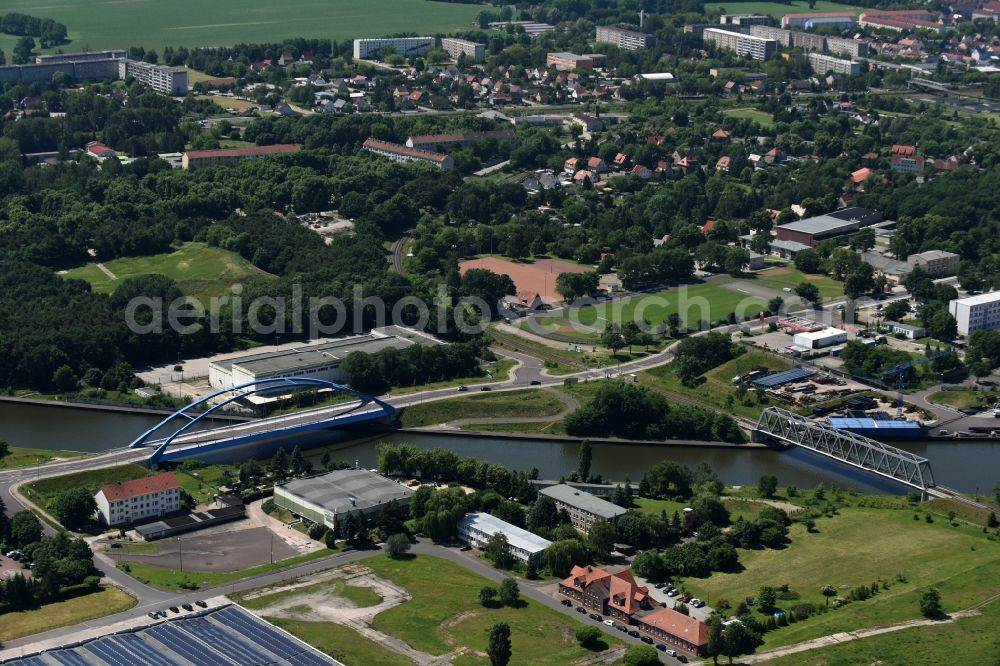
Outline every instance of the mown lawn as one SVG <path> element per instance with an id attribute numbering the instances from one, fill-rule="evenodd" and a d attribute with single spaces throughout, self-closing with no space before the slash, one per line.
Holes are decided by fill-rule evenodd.
<path id="1" fill-rule="evenodd" d="M 87 264 L 67 271 L 63 277 L 82 279 L 90 283 L 96 292 L 111 293 L 127 278 L 153 274 L 163 275 L 174 280 L 185 295 L 203 298 L 222 295 L 234 284 L 251 280 L 274 279 L 271 275 L 257 268 L 235 253 L 199 243 L 184 243 L 176 251 L 142 257 L 128 257 L 105 262 L 104 266 L 118 278 L 114 280 L 94 264 Z"/>
<path id="2" fill-rule="evenodd" d="M 773 114 L 755 109 L 745 108 L 739 109 L 730 109 L 722 111 L 726 115 L 734 118 L 751 120 L 766 128 L 772 127 L 774 123 Z"/>
<path id="3" fill-rule="evenodd" d="M 664 510 L 669 518 L 676 512 L 683 518 L 683 508 L 690 506 L 689 502 L 643 498 L 636 498 L 634 510 L 640 513 L 652 514 L 659 516 Z M 722 502 L 729 511 L 733 521 L 741 517 L 751 521 L 768 505 L 757 501 L 723 497 Z"/>
<path id="4" fill-rule="evenodd" d="M 1000 642 L 996 630 L 1000 623 L 1000 600 L 983 607 L 981 615 L 957 619 L 954 623 L 916 627 L 816 649 L 772 660 L 766 663 L 776 666 L 854 666 L 858 664 L 873 664 L 917 666 L 938 666 L 942 664 L 993 664 L 1000 651 Z"/>
<path id="5" fill-rule="evenodd" d="M 930 402 L 939 404 L 948 405 L 958 409 L 974 408 L 981 409 L 986 407 L 987 403 L 992 404 L 992 400 L 988 401 L 986 398 L 987 394 L 975 391 L 941 391 L 930 394 L 927 398 Z"/>
<path id="6" fill-rule="evenodd" d="M 385 648 L 368 638 L 345 626 L 329 622 L 320 622 L 296 620 L 274 617 L 265 617 L 268 621 L 283 629 L 335 659 L 349 665 L 412 666 L 412 662 L 407 658 Z"/>
<path id="7" fill-rule="evenodd" d="M 919 617 L 919 598 L 922 590 L 932 585 L 939 589 L 946 612 L 967 608 L 997 593 L 995 582 L 1000 574 L 1000 543 L 986 540 L 979 528 L 962 524 L 955 528 L 941 518 L 927 524 L 921 515 L 914 521 L 915 508 L 896 501 L 879 503 L 897 508 L 844 507 L 834 517 L 817 519 L 817 533 L 807 533 L 803 525 L 796 523 L 790 529 L 791 544 L 785 549 L 738 550 L 743 571 L 736 573 L 716 573 L 706 579 L 685 579 L 682 584 L 694 594 L 711 602 L 724 598 L 734 604 L 746 597 L 754 597 L 761 585 L 787 585 L 797 599 L 779 601 L 779 606 L 789 608 L 805 601 L 821 607 L 827 602 L 820 589 L 830 584 L 844 597 L 850 588 L 887 580 L 891 586 L 868 600 L 852 602 L 841 608 L 765 634 L 766 647 L 786 645 L 842 631 L 894 623 Z M 906 582 L 896 580 L 900 574 Z"/>
<path id="8" fill-rule="evenodd" d="M 559 413 L 565 409 L 564 403 L 548 391 L 527 389 L 527 390 L 499 392 L 482 392 L 455 398 L 419 404 L 404 409 L 400 417 L 400 422 L 403 427 L 420 427 L 463 418 L 534 416 L 551 416 Z"/>
<path id="9" fill-rule="evenodd" d="M 762 272 L 756 273 L 754 277 L 749 279 L 756 284 L 778 290 L 786 288 L 794 289 L 798 285 L 804 282 L 814 284 L 818 289 L 823 299 L 832 299 L 844 297 L 843 283 L 825 275 L 803 273 L 790 264 L 784 267 L 773 267 Z"/>
<path id="10" fill-rule="evenodd" d="M 481 372 L 476 374 L 437 382 L 432 382 L 409 387 L 395 388 L 389 391 L 388 395 L 395 396 L 418 392 L 466 385 L 470 386 L 497 381 L 503 381 L 509 379 L 511 371 L 516 363 L 513 359 L 505 358 L 496 363 L 490 363 L 483 366 Z M 487 369 L 493 376 L 486 374 Z"/>
<path id="11" fill-rule="evenodd" d="M 57 458 L 62 459 L 69 459 L 82 457 L 89 454 L 79 452 L 39 449 L 16 447 L 11 446 L 7 455 L 0 458 L 0 469 L 8 469 L 45 464 Z"/>
<path id="12" fill-rule="evenodd" d="M 22 492 L 35 503 L 47 509 L 51 508 L 53 502 L 62 492 L 79 487 L 87 488 L 91 493 L 96 493 L 101 486 L 111 483 L 118 483 L 154 474 L 150 470 L 137 464 L 128 464 L 119 466 L 96 469 L 43 479 L 29 483 L 22 487 Z"/>
<path id="13" fill-rule="evenodd" d="M 25 610 L 0 613 L 0 641 L 4 642 L 65 626 L 75 625 L 85 621 L 120 612 L 128 609 L 135 605 L 136 601 L 133 597 L 116 587 L 106 586 L 96 591 L 45 604 L 39 607 Z"/>
<path id="14" fill-rule="evenodd" d="M 510 625 L 513 650 L 511 663 L 550 666 L 569 664 L 591 653 L 579 646 L 574 636 L 580 622 L 528 600 L 519 608 L 485 608 L 478 602 L 478 592 L 484 585 L 493 583 L 455 564 L 439 558 L 422 555 L 405 560 L 393 560 L 383 557 L 371 558 L 365 562 L 376 574 L 392 581 L 406 589 L 412 596 L 411 600 L 377 615 L 374 620 L 375 628 L 405 641 L 414 648 L 436 655 L 443 654 L 461 645 L 485 653 L 490 626 L 502 620 Z M 465 655 L 459 664 L 489 664 L 489 659 Z M 612 647 L 621 646 L 617 639 L 606 637 L 604 641 Z"/>
<path id="15" fill-rule="evenodd" d="M 739 293 L 710 282 L 691 285 L 683 285 L 650 294 L 641 294 L 625 299 L 610 301 L 572 311 L 582 324 L 603 327 L 610 322 L 622 325 L 628 322 L 640 322 L 644 318 L 654 326 L 666 321 L 670 314 L 679 314 L 683 325 L 694 328 L 702 321 L 715 322 L 727 319 L 734 312 L 741 321 L 744 316 L 756 316 L 758 312 L 766 307 L 767 299 Z"/>

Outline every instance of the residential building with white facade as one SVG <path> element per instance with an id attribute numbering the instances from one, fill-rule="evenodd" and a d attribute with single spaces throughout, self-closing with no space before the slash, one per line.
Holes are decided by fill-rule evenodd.
<path id="1" fill-rule="evenodd" d="M 180 485 L 173 473 L 165 472 L 154 476 L 139 478 L 119 483 L 105 484 L 95 495 L 100 520 L 108 526 L 128 525 L 147 519 L 156 518 L 181 509 Z"/>
<path id="2" fill-rule="evenodd" d="M 858 17 L 852 12 L 810 12 L 806 13 L 785 14 L 781 20 L 781 28 L 795 27 L 807 30 L 823 26 L 830 26 L 843 29 L 852 27 L 858 23 Z"/>
<path id="3" fill-rule="evenodd" d="M 808 61 L 814 73 L 821 75 L 831 71 L 835 74 L 846 75 L 856 74 L 860 73 L 860 63 L 854 61 L 842 59 L 820 53 L 811 52 L 807 55 Z"/>
<path id="4" fill-rule="evenodd" d="M 434 37 L 398 37 L 394 38 L 379 38 L 355 39 L 353 43 L 354 58 L 361 59 L 380 59 L 384 50 L 390 49 L 395 53 L 405 57 L 423 54 L 435 46 L 436 41 Z"/>
<path id="5" fill-rule="evenodd" d="M 770 21 L 770 17 L 765 15 L 730 15 L 724 14 L 720 16 L 720 24 L 725 25 L 731 25 L 745 27 L 760 25 L 768 25 Z"/>
<path id="6" fill-rule="evenodd" d="M 172 67 L 153 64 L 126 58 L 119 60 L 119 78 L 123 80 L 131 77 L 157 92 L 168 95 L 186 95 L 188 91 L 188 82 L 187 69 L 182 67 Z"/>
<path id="7" fill-rule="evenodd" d="M 507 539 L 511 555 L 520 562 L 527 562 L 532 559 L 536 564 L 540 563 L 544 551 L 551 545 L 550 541 L 493 516 L 487 513 L 468 513 L 458 522 L 458 536 L 461 541 L 482 550 L 491 537 L 498 532 L 504 534 Z"/>
<path id="8" fill-rule="evenodd" d="M 788 47 L 792 47 L 792 31 L 768 25 L 751 25 L 749 28 L 749 34 L 752 36 L 773 39 L 783 46 Z"/>
<path id="9" fill-rule="evenodd" d="M 859 58 L 868 57 L 869 53 L 869 42 L 863 40 L 826 36 L 826 50 L 832 54 L 847 56 L 851 58 Z"/>
<path id="10" fill-rule="evenodd" d="M 558 510 L 566 510 L 574 527 L 579 530 L 588 533 L 594 522 L 599 518 L 612 522 L 621 515 L 628 513 L 626 509 L 580 489 L 564 484 L 559 484 L 541 489 L 539 493 L 553 499 Z"/>
<path id="11" fill-rule="evenodd" d="M 979 330 L 992 330 L 1000 328 L 1000 291 L 996 291 L 958 299 L 951 300 L 949 304 L 949 311 L 956 320 L 959 334 L 965 336 Z"/>
<path id="12" fill-rule="evenodd" d="M 619 48 L 627 50 L 639 50 L 651 47 L 656 43 L 655 36 L 644 33 L 611 26 L 596 26 L 596 41 L 606 43 L 612 44 Z"/>
<path id="13" fill-rule="evenodd" d="M 778 50 L 778 43 L 773 39 L 764 38 L 716 28 L 708 28 L 703 31 L 703 40 L 714 44 L 719 48 L 732 51 L 741 56 L 763 61 L 772 57 Z"/>
<path id="14" fill-rule="evenodd" d="M 363 148 L 368 151 L 397 162 L 421 162 L 428 163 L 445 170 L 454 168 L 454 159 L 448 155 L 409 147 L 405 145 L 369 138 L 363 144 Z"/>
<path id="15" fill-rule="evenodd" d="M 457 60 L 460 56 L 464 55 L 472 59 L 478 63 L 483 62 L 485 58 L 485 45 L 483 44 L 456 38 L 441 38 L 441 46 L 452 58 Z"/>

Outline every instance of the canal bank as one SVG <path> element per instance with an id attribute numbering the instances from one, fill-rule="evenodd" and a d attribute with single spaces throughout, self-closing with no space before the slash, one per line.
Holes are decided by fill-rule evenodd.
<path id="1" fill-rule="evenodd" d="M 765 474 L 774 474 L 782 485 L 809 487 L 822 483 L 851 487 L 870 492 L 898 492 L 898 488 L 871 476 L 802 449 L 781 450 L 745 445 L 679 445 L 674 442 L 646 444 L 618 440 L 592 441 L 593 472 L 609 479 L 638 481 L 644 472 L 664 459 L 695 467 L 702 463 L 710 465 L 725 483 L 732 485 L 753 485 Z M 331 447 L 334 458 L 368 467 L 376 466 L 378 443 L 410 443 L 422 449 L 444 446 L 462 456 L 487 460 L 515 469 L 537 468 L 541 477 L 558 478 L 576 469 L 579 441 L 569 438 L 539 438 L 501 433 L 474 434 L 461 431 L 430 432 L 421 430 L 377 432 L 371 430 L 331 433 L 325 444 Z M 123 447 L 160 421 L 163 415 L 66 408 L 49 404 L 27 404 L 0 401 L 0 437 L 17 447 L 97 453 Z M 1000 440 L 940 440 L 926 439 L 892 444 L 931 460 L 937 483 L 968 492 L 988 492 L 995 485 L 1000 464 Z M 213 427 L 213 420 L 207 419 L 206 427 Z"/>

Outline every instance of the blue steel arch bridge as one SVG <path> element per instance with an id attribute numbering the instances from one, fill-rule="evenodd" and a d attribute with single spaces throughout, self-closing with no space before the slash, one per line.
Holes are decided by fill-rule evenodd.
<path id="1" fill-rule="evenodd" d="M 358 423 L 391 419 L 397 413 L 393 406 L 375 397 L 327 380 L 305 377 L 276 377 L 253 381 L 217 391 L 201 398 L 176 411 L 142 434 L 129 445 L 130 449 L 154 449 L 148 459 L 150 465 L 221 453 L 239 447 Z M 211 417 L 230 404 L 255 395 L 280 393 L 306 389 L 327 389 L 352 396 L 349 401 L 213 428 L 203 428 Z"/>

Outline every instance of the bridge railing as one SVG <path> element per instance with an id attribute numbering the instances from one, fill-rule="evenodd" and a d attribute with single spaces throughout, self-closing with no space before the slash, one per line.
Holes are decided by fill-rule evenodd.
<path id="1" fill-rule="evenodd" d="M 759 431 L 786 442 L 807 448 L 829 457 L 884 476 L 925 491 L 936 485 L 934 479 L 929 460 L 912 453 L 848 431 L 840 430 L 777 407 L 769 407 L 762 412 L 757 424 Z"/>

